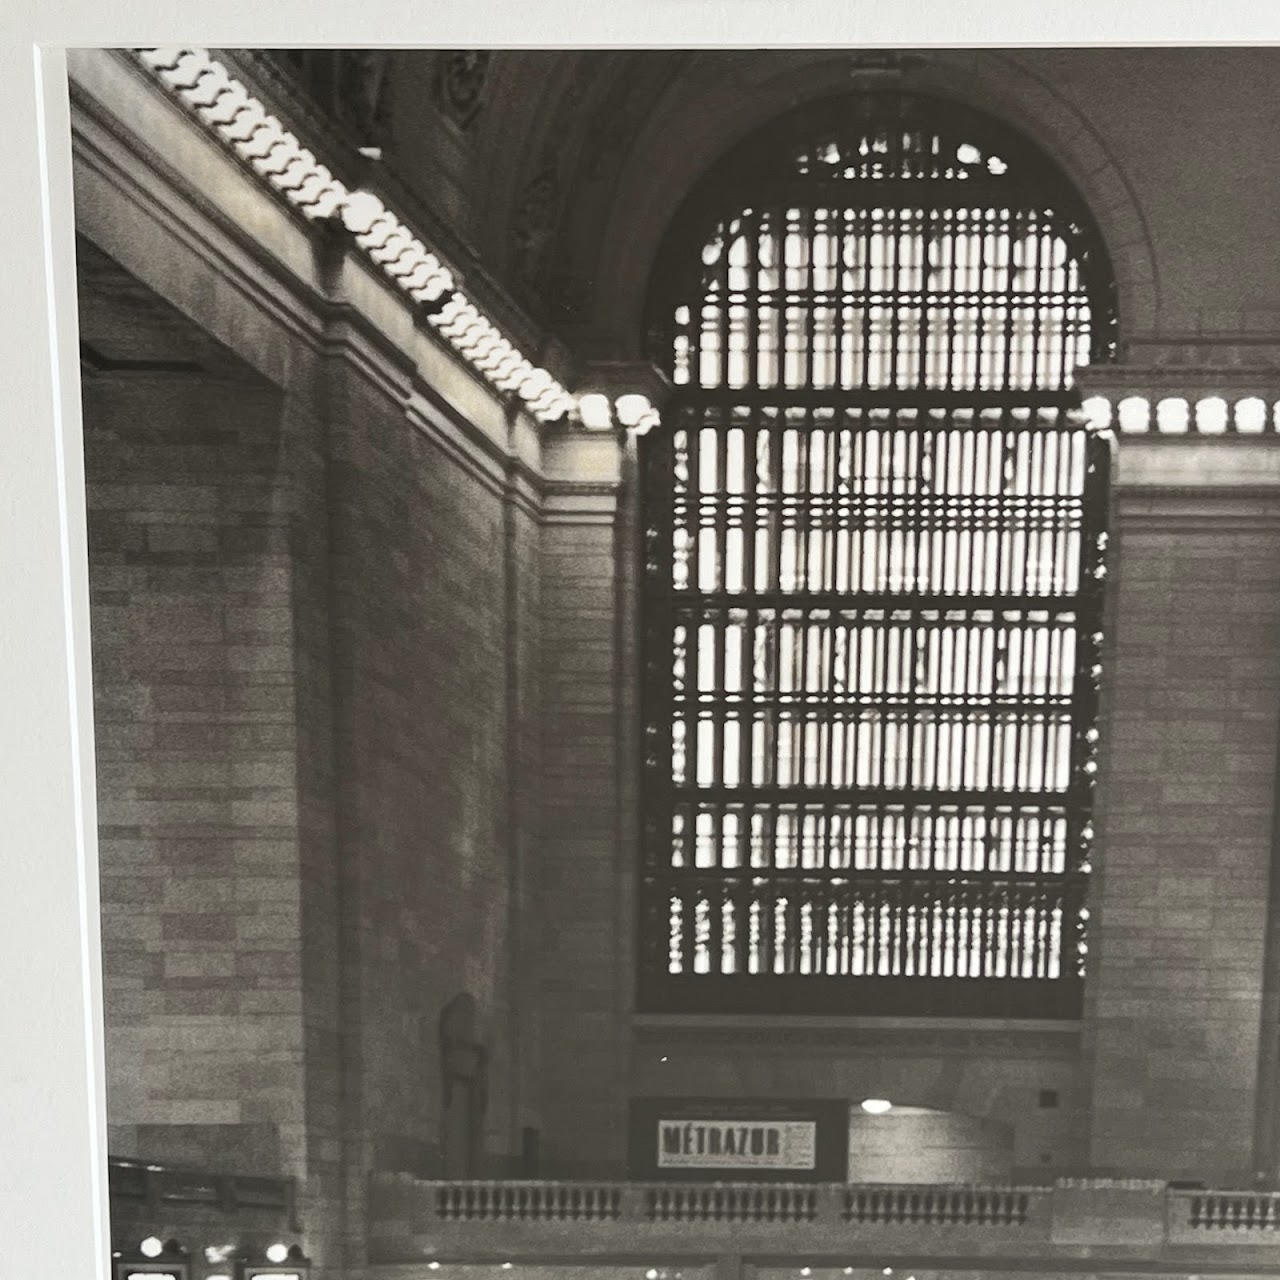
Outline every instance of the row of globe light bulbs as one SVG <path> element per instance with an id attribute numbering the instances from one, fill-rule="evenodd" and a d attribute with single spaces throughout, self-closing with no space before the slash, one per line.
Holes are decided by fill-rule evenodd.
<path id="1" fill-rule="evenodd" d="M 483 377 L 501 391 L 516 393 L 539 420 L 548 421 L 575 414 L 585 428 L 604 431 L 618 425 L 641 435 L 658 423 L 658 414 L 646 395 L 628 392 L 612 399 L 604 393 L 588 392 L 575 401 L 547 370 L 534 367 L 456 287 L 448 269 L 390 213 L 376 196 L 364 190 L 346 194 L 339 210 L 343 224 L 364 251 L 417 301 L 433 306 L 448 294 L 447 300 L 429 316 L 429 321 Z"/>
<path id="2" fill-rule="evenodd" d="M 450 270 L 371 192 L 360 190 L 346 193 L 338 208 L 339 218 L 363 251 L 414 300 L 433 308 L 427 320 L 477 372 L 501 392 L 516 394 L 539 420 L 548 421 L 571 414 L 576 407 L 572 397 L 547 370 L 534 366 L 458 288 Z"/>
<path id="3" fill-rule="evenodd" d="M 1086 398 L 1081 407 L 1091 423 L 1100 430 L 1117 425 L 1122 432 L 1147 432 L 1153 428 L 1160 433 L 1178 434 L 1187 432 L 1193 425 L 1198 434 L 1216 434 L 1225 432 L 1234 410 L 1235 429 L 1243 433 L 1261 433 L 1267 430 L 1268 405 L 1260 396 L 1249 396 L 1235 401 L 1233 406 L 1222 396 L 1206 396 L 1193 401 L 1181 396 L 1167 396 L 1154 401 L 1142 395 L 1132 395 L 1120 399 L 1114 404 L 1106 395 Z"/>
<path id="4" fill-rule="evenodd" d="M 809 1266 L 802 1266 L 799 1270 L 800 1277 L 811 1277 L 813 1269 Z M 883 1277 L 892 1277 L 895 1270 L 891 1267 L 883 1267 L 881 1273 Z M 843 1268 L 843 1274 L 850 1275 L 854 1274 L 855 1268 L 851 1266 L 847 1266 Z M 904 1280 L 916 1280 L 915 1275 L 908 1275 Z"/>
<path id="5" fill-rule="evenodd" d="M 673 1271 L 667 1268 L 650 1267 L 645 1271 L 644 1280 L 682 1280 L 682 1273 L 677 1270 Z M 809 1277 L 814 1273 L 811 1266 L 806 1265 L 799 1268 L 799 1276 L 804 1277 Z M 894 1268 L 886 1266 L 881 1271 L 882 1276 L 891 1278 L 894 1274 Z M 842 1274 L 853 1275 L 856 1269 L 852 1266 L 845 1266 Z M 907 1275 L 904 1280 L 916 1280 L 915 1275 Z M 503 1264 L 505 1269 L 512 1264 Z"/>
<path id="6" fill-rule="evenodd" d="M 576 399 L 546 370 L 536 366 L 518 350 L 459 288 L 450 270 L 371 191 L 349 189 L 205 48 L 155 47 L 135 50 L 138 57 L 231 149 L 311 221 L 337 216 L 371 260 L 412 298 L 430 307 L 429 322 L 476 371 L 500 392 L 516 394 L 540 422 L 576 417 L 590 429 L 607 429 L 617 423 L 640 432 L 655 424 L 657 415 L 644 397 L 621 396 L 613 406 L 605 395 L 587 394 Z M 1167 397 L 1154 407 L 1157 431 L 1186 432 L 1192 420 L 1198 432 L 1212 433 L 1226 430 L 1228 408 L 1220 397 L 1211 397 L 1196 404 L 1193 418 L 1185 400 Z M 1121 431 L 1149 431 L 1152 406 L 1144 397 L 1128 397 L 1116 407 Z M 1255 396 L 1235 404 L 1236 430 L 1251 432 L 1266 430 L 1267 405 Z M 1084 409 L 1097 428 L 1104 430 L 1111 424 L 1112 406 L 1104 396 L 1085 401 Z M 967 144 L 956 153 L 964 164 L 982 156 Z"/>
<path id="7" fill-rule="evenodd" d="M 204 48 L 154 47 L 135 50 L 138 57 L 245 163 L 312 222 L 337 217 L 368 257 L 413 300 L 429 307 L 428 321 L 487 382 L 502 392 L 515 394 L 541 422 L 573 416 L 577 407 L 574 398 L 547 370 L 537 367 L 513 345 L 462 291 L 448 267 L 371 191 L 349 189 L 237 79 Z"/>
<path id="8" fill-rule="evenodd" d="M 277 1241 L 268 1246 L 264 1252 L 266 1258 L 273 1265 L 282 1265 L 290 1258 L 290 1245 Z M 166 1244 L 154 1235 L 141 1240 L 138 1251 L 146 1258 L 156 1258 L 166 1251 Z M 205 1250 L 206 1260 L 211 1263 L 226 1262 L 234 1251 L 235 1245 L 219 1247 L 211 1247 Z M 217 1280 L 214 1276 L 208 1280 Z"/>
<path id="9" fill-rule="evenodd" d="M 582 394 L 578 401 L 578 413 L 582 425 L 591 430 L 608 430 L 619 426 L 640 435 L 645 433 L 658 423 L 659 417 L 658 412 L 645 395 L 638 393 L 625 393 L 612 400 L 608 395 L 598 392 Z"/>
<path id="10" fill-rule="evenodd" d="M 238 80 L 205 49 L 174 47 L 137 49 L 138 56 L 172 90 L 247 164 L 312 221 L 337 217 L 371 261 L 413 300 L 428 309 L 427 321 L 475 371 L 501 393 L 516 395 L 542 423 L 576 416 L 588 429 L 607 429 L 617 424 L 642 434 L 657 423 L 657 413 L 643 394 L 623 394 L 612 403 L 607 396 L 589 393 L 576 398 L 546 370 L 533 364 L 461 290 L 452 272 L 372 191 L 350 190 Z"/>

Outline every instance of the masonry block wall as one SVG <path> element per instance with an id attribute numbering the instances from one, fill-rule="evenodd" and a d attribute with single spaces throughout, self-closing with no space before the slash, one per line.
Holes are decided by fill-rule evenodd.
<path id="1" fill-rule="evenodd" d="M 983 1147 L 986 1167 L 1001 1170 L 997 1181 L 1036 1181 L 1080 1172 L 1087 1167 L 1087 1139 L 1070 1107 L 1080 1071 L 1080 1036 L 1075 1026 L 974 1026 L 933 1022 L 913 1027 L 907 1019 L 894 1026 L 884 1019 L 842 1026 L 839 1019 L 765 1019 L 733 1018 L 699 1026 L 696 1019 L 645 1017 L 637 1028 L 630 1064 L 629 1092 L 638 1096 L 829 1098 L 849 1100 L 860 1120 L 856 1104 L 863 1098 L 888 1098 L 898 1106 L 949 1114 L 959 1126 L 969 1117 L 977 1134 L 985 1123 L 997 1137 Z M 932 1167 L 921 1157 L 912 1164 L 886 1158 L 883 1146 L 868 1144 L 862 1152 L 858 1178 L 865 1181 L 895 1181 L 906 1169 L 916 1171 L 919 1181 L 945 1181 L 951 1176 L 940 1147 Z"/>
<path id="2" fill-rule="evenodd" d="M 506 1013 L 509 1062 L 506 1096 L 491 1099 L 488 1115 L 489 1149 L 495 1152 L 523 1150 L 525 1130 L 541 1135 L 540 1083 L 544 1075 L 538 940 L 543 926 L 539 880 L 543 801 L 543 678 L 542 503 L 530 476 L 510 474 L 505 495 L 507 598 L 511 629 L 507 637 L 508 760 L 512 772 L 508 790 L 508 847 L 511 851 L 507 948 L 511 963 Z M 509 1171 L 530 1174 L 532 1167 L 512 1163 Z"/>
<path id="3" fill-rule="evenodd" d="M 501 468 L 442 447 L 406 420 L 403 410 L 363 378 L 336 366 L 329 381 L 333 581 L 332 622 L 344 957 L 353 974 L 344 991 L 344 1026 L 354 1041 L 360 1092 L 352 1132 L 364 1135 L 368 1168 L 437 1173 L 442 1113 L 439 1016 L 453 996 L 474 996 L 489 1037 L 491 1088 L 499 1089 L 507 1060 L 506 1005 L 509 835 L 507 593 Z"/>
<path id="4" fill-rule="evenodd" d="M 439 1172 L 441 1121 L 440 1011 L 461 991 L 477 998 L 488 1061 L 488 1106 L 479 1172 L 508 1172 L 524 1104 L 513 1075 L 509 865 L 531 856 L 540 754 L 538 528 L 533 480 L 459 419 L 411 420 L 402 382 L 391 395 L 341 352 L 326 358 L 249 306 L 234 285 L 193 272 L 184 251 L 152 237 L 147 265 L 198 314 L 208 305 L 252 355 L 281 355 L 291 372 L 286 393 L 88 243 L 82 246 L 83 332 L 103 366 L 87 375 L 84 398 L 91 535 L 112 1153 L 207 1169 L 297 1176 L 307 1245 L 325 1275 L 353 1275 L 363 1256 L 365 1175 L 371 1168 Z M 412 378 L 412 363 L 400 363 L 387 376 Z"/>
<path id="5" fill-rule="evenodd" d="M 325 462 L 314 362 L 295 359 L 296 377 L 286 394 L 85 241 L 79 247 L 82 334 L 89 357 L 84 388 L 96 714 L 112 1153 L 224 1172 L 281 1173 L 299 1178 L 301 1212 L 318 1259 L 338 1257 L 343 1236 L 336 867 L 333 831 Z"/>
<path id="6" fill-rule="evenodd" d="M 616 441 L 579 434 L 549 441 L 541 550 L 543 790 L 537 931 L 540 989 L 537 993 L 542 1039 L 539 1097 L 544 1127 L 544 1171 L 547 1176 L 618 1176 L 625 1158 L 625 1094 L 623 1086 L 629 1028 L 625 1011 L 627 958 L 618 941 L 629 933 L 622 922 L 622 885 L 632 868 L 620 858 L 618 793 L 619 735 L 626 731 L 617 714 L 619 656 L 617 494 L 620 447 Z"/>
<path id="7" fill-rule="evenodd" d="M 1280 508 L 1274 495 L 1147 494 L 1122 488 L 1117 491 L 1115 576 L 1110 609 L 1106 745 L 1090 985 L 1092 1052 L 1092 1158 L 1095 1165 L 1145 1176 L 1177 1176 L 1248 1182 L 1252 1177 L 1258 1070 L 1280 707 Z"/>
<path id="8" fill-rule="evenodd" d="M 953 1184 L 1000 1185 L 1008 1180 L 1012 1161 L 1012 1136 L 1009 1126 L 997 1120 L 983 1121 L 961 1114 L 895 1107 L 893 1112 L 878 1117 L 855 1112 L 850 1121 L 848 1177 L 850 1181 L 869 1181 L 868 1170 L 875 1170 L 875 1178 L 895 1183 L 927 1183 L 940 1177 Z"/>
<path id="9" fill-rule="evenodd" d="M 280 471 L 280 396 L 273 388 L 251 378 L 214 380 L 182 373 L 106 373 L 86 378 L 85 404 L 108 1043 L 113 1150 L 189 1164 L 198 1152 L 230 1169 L 305 1173 L 297 741 L 286 481 Z"/>

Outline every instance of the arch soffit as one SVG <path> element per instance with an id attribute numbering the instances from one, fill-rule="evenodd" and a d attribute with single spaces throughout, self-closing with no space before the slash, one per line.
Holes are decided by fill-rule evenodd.
<path id="1" fill-rule="evenodd" d="M 597 280 L 590 328 L 613 344 L 622 358 L 639 357 L 643 334 L 643 311 L 650 270 L 672 215 L 699 176 L 734 143 L 774 117 L 803 102 L 850 87 L 849 55 L 823 55 L 823 61 L 800 64 L 789 58 L 786 70 L 769 76 L 777 61 L 729 62 L 724 75 L 708 80 L 706 63 L 700 66 L 697 92 L 673 94 L 645 124 L 617 178 L 612 204 L 590 272 Z M 1058 163 L 1090 208 L 1111 258 L 1119 297 L 1120 340 L 1153 329 L 1159 303 L 1159 281 L 1149 233 L 1137 196 L 1097 130 L 1076 105 L 1012 54 L 1001 51 L 931 51 L 890 82 L 892 88 L 951 97 L 997 116 L 1020 129 Z"/>

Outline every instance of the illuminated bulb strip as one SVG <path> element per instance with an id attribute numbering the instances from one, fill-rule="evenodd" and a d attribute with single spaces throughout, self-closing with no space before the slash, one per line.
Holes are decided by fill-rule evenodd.
<path id="1" fill-rule="evenodd" d="M 180 47 L 137 49 L 137 57 L 212 130 L 264 179 L 277 189 L 309 219 L 327 218 L 336 213 L 347 196 L 346 188 L 255 97 L 204 49 Z"/>
<path id="2" fill-rule="evenodd" d="M 590 390 L 580 396 L 577 409 L 579 421 L 590 430 L 609 430 L 616 426 L 629 430 L 637 435 L 643 435 L 660 423 L 660 414 L 645 395 L 638 393 L 624 393 L 612 401 L 606 393 Z"/>
<path id="3" fill-rule="evenodd" d="M 1118 430 L 1119 434 L 1268 434 L 1280 432 L 1280 399 L 1265 399 L 1257 394 L 1237 395 L 1230 398 L 1214 390 L 1200 395 L 1121 393 L 1112 396 L 1094 395 L 1085 399 L 1082 408 L 1092 428 L 1097 431 Z"/>
<path id="4" fill-rule="evenodd" d="M 460 290 L 451 272 L 396 215 L 369 191 L 350 191 L 223 66 L 201 48 L 159 47 L 134 50 L 136 56 L 228 147 L 312 221 L 338 216 L 366 256 L 417 303 L 433 307 L 428 322 L 467 364 L 500 393 L 515 394 L 538 420 L 545 422 L 578 415 L 576 399 L 546 371 L 529 361 Z"/>

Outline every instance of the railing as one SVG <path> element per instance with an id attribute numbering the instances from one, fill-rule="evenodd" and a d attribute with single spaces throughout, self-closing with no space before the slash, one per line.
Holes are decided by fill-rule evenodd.
<path id="1" fill-rule="evenodd" d="M 816 1256 L 1004 1258 L 1009 1265 L 1083 1256 L 1164 1259 L 1177 1271 L 1179 1260 L 1203 1260 L 1206 1247 L 1223 1262 L 1234 1258 L 1246 1267 L 1258 1257 L 1256 1246 L 1280 1243 L 1280 1193 L 1176 1188 L 1152 1179 L 1065 1178 L 1050 1186 L 1012 1186 L 726 1182 L 422 1181 L 407 1175 L 378 1175 L 370 1186 L 370 1256 L 379 1264 L 426 1266 L 430 1260 L 632 1255 L 639 1249 L 689 1256 L 738 1251 Z"/>
<path id="2" fill-rule="evenodd" d="M 460 1182 L 424 1185 L 434 1188 L 436 1219 L 446 1222 L 691 1222 L 811 1223 L 836 1217 L 841 1221 L 871 1224 L 1019 1226 L 1026 1224 L 1035 1198 L 1049 1193 L 1047 1188 L 983 1188 L 882 1185 L 839 1186 L 779 1183 L 642 1183 Z"/>
<path id="3" fill-rule="evenodd" d="M 813 1222 L 818 1216 L 818 1195 L 812 1186 L 782 1184 L 650 1185 L 643 1192 L 644 1217 L 647 1221 L 700 1222 Z"/>
<path id="4" fill-rule="evenodd" d="M 668 1181 L 627 1182 L 507 1181 L 429 1182 L 406 1175 L 380 1175 L 370 1184 L 370 1257 L 378 1264 L 426 1266 L 433 1259 L 499 1258 L 631 1255 L 637 1249 L 697 1253 L 739 1250 L 842 1253 L 855 1244 L 891 1247 L 894 1240 L 910 1238 L 912 1248 L 956 1255 L 968 1253 L 1019 1256 L 1048 1245 L 1052 1187 L 911 1186 L 831 1183 Z"/>
<path id="5" fill-rule="evenodd" d="M 930 1224 L 955 1224 L 993 1226 L 1020 1226 L 1026 1223 L 1033 1196 L 1044 1190 L 887 1186 L 859 1186 L 846 1189 L 844 1217 L 845 1221 L 861 1223 Z"/>
<path id="6" fill-rule="evenodd" d="M 584 1221 L 618 1220 L 620 1214 L 622 1187 L 614 1184 L 571 1184 L 551 1182 L 466 1182 L 438 1185 L 436 1193 L 436 1215 L 445 1221 L 523 1221 L 527 1220 Z"/>
<path id="7" fill-rule="evenodd" d="M 1280 1193 L 1229 1191 L 1172 1191 L 1168 1192 L 1168 1233 L 1171 1240 L 1188 1243 L 1237 1243 L 1249 1241 L 1275 1244 L 1280 1237 Z"/>

